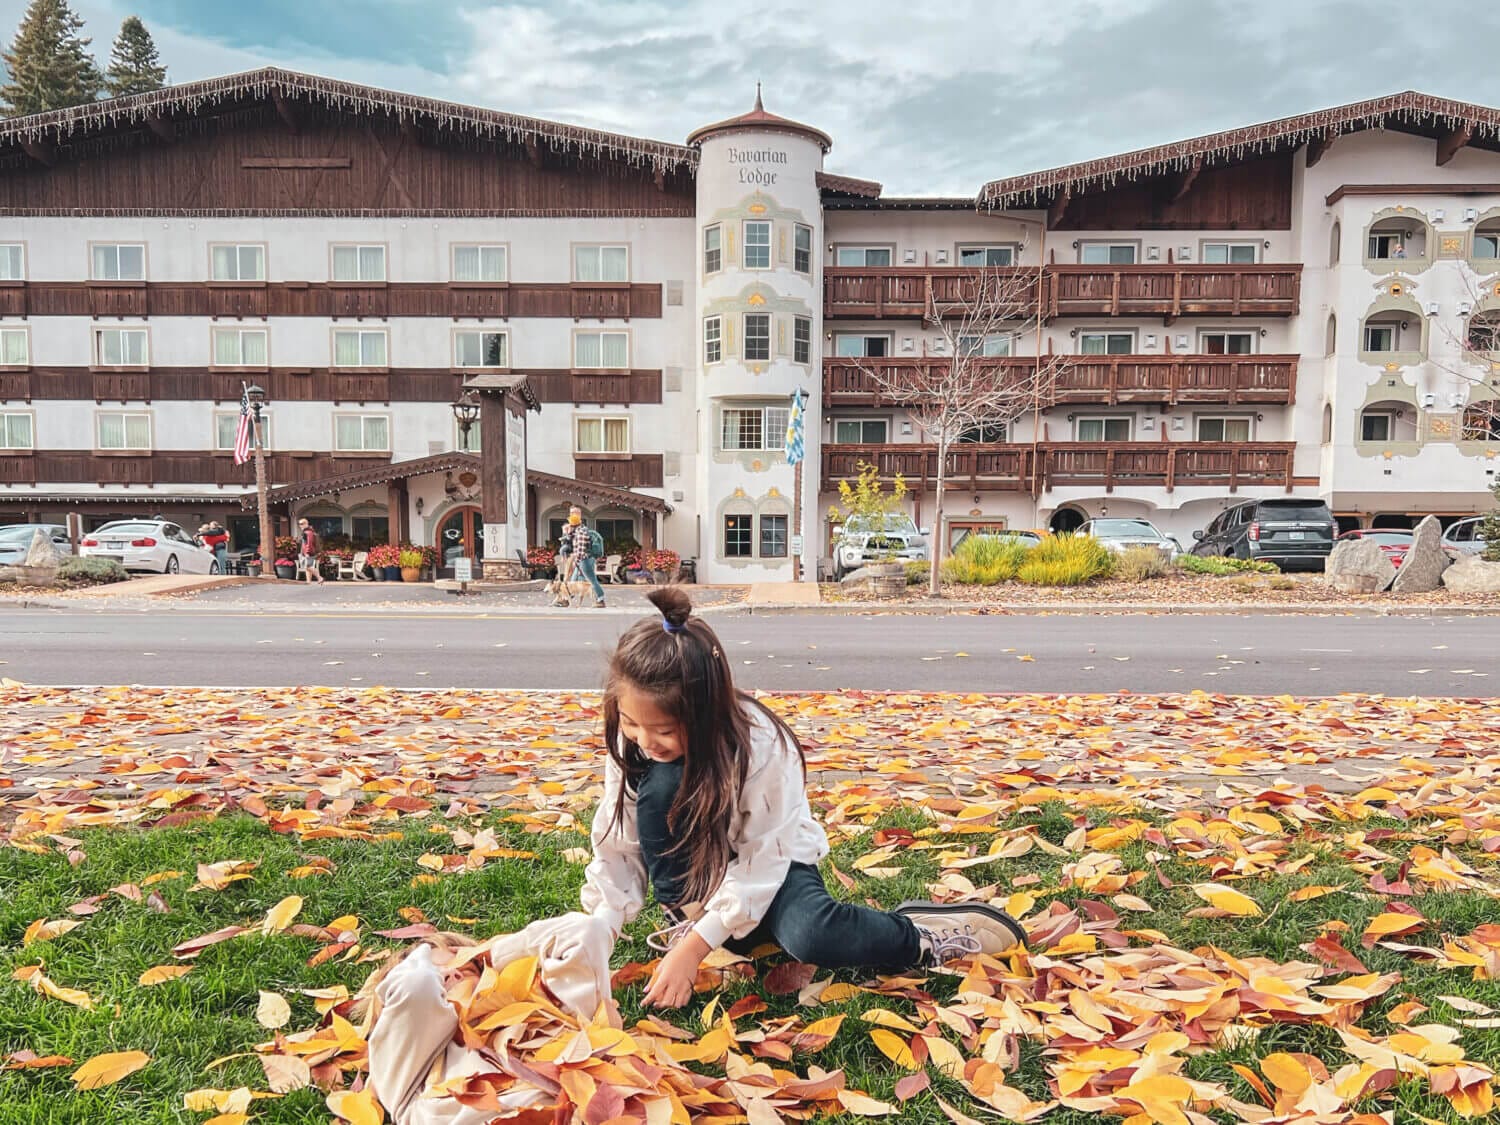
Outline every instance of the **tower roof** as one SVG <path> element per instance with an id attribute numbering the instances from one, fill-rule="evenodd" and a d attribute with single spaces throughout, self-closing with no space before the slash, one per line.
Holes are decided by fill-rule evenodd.
<path id="1" fill-rule="evenodd" d="M 738 132 L 776 132 L 803 137 L 819 144 L 823 152 L 827 153 L 832 148 L 832 140 L 827 134 L 811 126 L 790 120 L 768 112 L 763 107 L 760 83 L 757 83 L 757 91 L 753 110 L 742 115 L 699 128 L 690 134 L 685 142 L 689 146 L 696 146 L 708 138 Z"/>

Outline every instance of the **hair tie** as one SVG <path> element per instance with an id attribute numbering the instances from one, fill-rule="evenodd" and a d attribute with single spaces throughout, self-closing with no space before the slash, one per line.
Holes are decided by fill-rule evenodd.
<path id="1" fill-rule="evenodd" d="M 671 634 L 679 634 L 686 631 L 686 623 L 674 625 L 668 618 L 662 618 L 662 625 L 664 632 Z"/>

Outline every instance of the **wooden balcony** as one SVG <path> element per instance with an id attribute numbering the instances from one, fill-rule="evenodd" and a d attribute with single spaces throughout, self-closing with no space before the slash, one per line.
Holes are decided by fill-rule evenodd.
<path id="1" fill-rule="evenodd" d="M 1243 485 L 1273 485 L 1292 490 L 1294 443 L 1154 442 L 1131 442 L 1012 444 L 963 444 L 950 449 L 946 480 L 961 490 L 1040 493 L 1058 486 L 1096 486 L 1108 493 L 1119 487 L 1158 487 L 1170 492 L 1179 487 L 1221 487 L 1233 492 Z M 822 489 L 834 491 L 838 481 L 855 477 L 861 462 L 877 465 L 882 481 L 891 481 L 899 473 L 914 492 L 931 490 L 938 474 L 936 446 L 919 444 L 882 444 L 874 445 L 825 445 L 822 449 Z"/>
<path id="2" fill-rule="evenodd" d="M 156 485 L 213 484 L 225 487 L 229 496 L 254 487 L 254 462 L 236 466 L 230 454 L 186 451 L 160 451 L 138 455 L 99 454 L 88 450 L 39 450 L 32 454 L 0 457 L 0 479 L 15 483 L 40 484 Z M 336 456 L 328 453 L 276 451 L 266 455 L 268 477 L 273 486 L 319 479 L 327 476 L 382 466 L 390 462 L 390 455 Z"/>
<path id="3" fill-rule="evenodd" d="M 1297 355 L 1218 356 L 1182 354 L 1178 355 L 1106 355 L 1069 356 L 1037 401 L 1041 409 L 1060 404 L 1116 405 L 1123 403 L 1146 402 L 1176 405 L 1181 403 L 1286 405 L 1295 402 Z M 950 363 L 947 357 L 886 357 L 858 359 L 831 357 L 824 359 L 823 402 L 833 407 L 897 405 L 913 400 L 881 389 L 906 382 L 928 386 Z M 986 357 L 976 361 L 994 370 L 996 379 L 1029 380 L 1036 367 L 1035 356 Z"/>
<path id="4" fill-rule="evenodd" d="M 1036 313 L 1037 291 L 1040 287 L 1043 315 L 1049 320 L 1062 316 L 1162 316 L 1167 323 L 1183 315 L 1292 316 L 1299 310 L 1301 264 L 1297 263 L 1216 265 L 1164 263 L 1121 266 L 1047 265 L 1038 283 L 1036 270 L 1020 267 L 1001 271 L 1016 278 L 1016 315 L 1023 318 Z M 893 267 L 826 267 L 824 275 L 825 319 L 921 318 L 933 302 L 941 310 L 958 310 L 972 297 L 980 271 L 965 268 Z"/>

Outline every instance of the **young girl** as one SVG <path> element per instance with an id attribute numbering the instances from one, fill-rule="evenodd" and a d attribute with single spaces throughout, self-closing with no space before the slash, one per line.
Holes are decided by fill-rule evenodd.
<path id="1" fill-rule="evenodd" d="M 649 883 L 674 924 L 652 936 L 652 945 L 666 952 L 644 996 L 648 1006 L 676 1007 L 688 1002 L 703 958 L 720 945 L 740 954 L 772 941 L 794 959 L 828 968 L 859 967 L 897 971 L 980 953 L 1002 954 L 1026 939 L 1021 926 L 1002 910 L 980 903 L 907 902 L 888 913 L 836 901 L 828 893 L 817 866 L 830 848 L 808 805 L 803 750 L 790 728 L 763 705 L 735 688 L 724 649 L 708 623 L 691 616 L 691 601 L 681 587 L 664 587 L 647 595 L 662 615 L 639 621 L 624 635 L 611 661 L 604 700 L 606 759 L 604 795 L 592 831 L 593 854 L 582 893 L 582 908 L 604 921 L 614 935 L 641 910 Z"/>

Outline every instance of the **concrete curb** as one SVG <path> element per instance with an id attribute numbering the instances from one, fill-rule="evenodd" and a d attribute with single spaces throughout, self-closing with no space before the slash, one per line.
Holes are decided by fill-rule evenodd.
<path id="1" fill-rule="evenodd" d="M 775 605 L 723 607 L 746 610 L 749 614 L 836 614 L 949 616 L 953 615 L 1012 616 L 1071 614 L 1109 615 L 1173 614 L 1194 615 L 1227 615 L 1248 613 L 1260 615 L 1306 614 L 1384 617 L 1391 616 L 1500 616 L 1500 605 L 1390 606 L 1255 603 L 1205 604 L 1122 603 L 992 604 L 955 602 L 951 603 L 895 603 L 885 606 L 874 603 L 838 603 L 813 606 Z"/>

